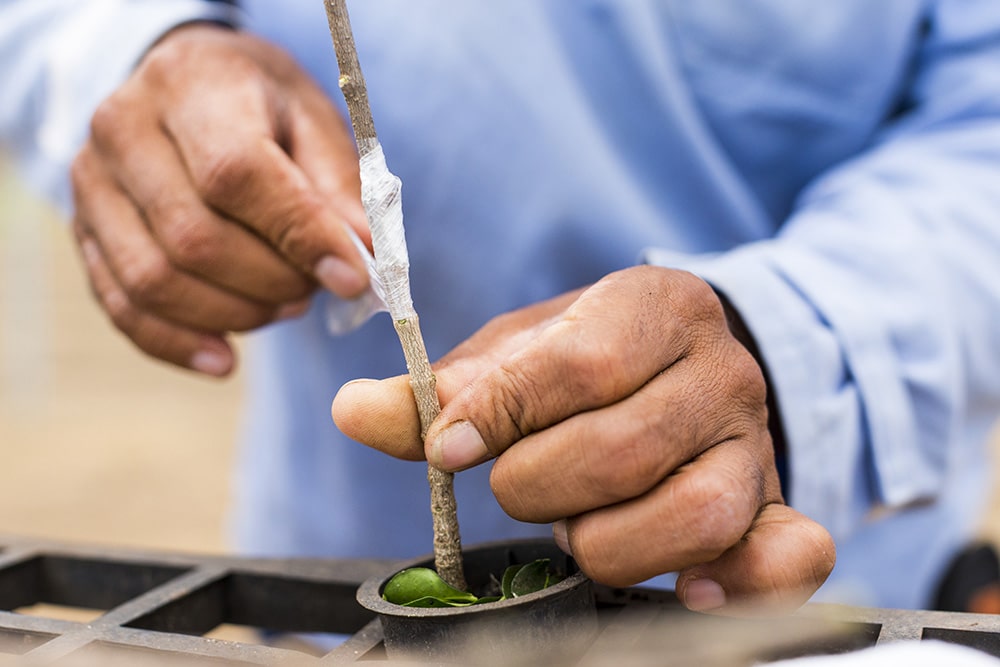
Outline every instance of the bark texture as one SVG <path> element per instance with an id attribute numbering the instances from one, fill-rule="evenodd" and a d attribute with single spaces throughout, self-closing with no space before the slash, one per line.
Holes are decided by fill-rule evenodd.
<path id="1" fill-rule="evenodd" d="M 345 97 L 360 156 L 366 155 L 378 145 L 364 78 L 360 66 L 345 0 L 324 0 L 325 6 L 340 72 L 339 85 Z M 441 578 L 459 590 L 468 590 L 464 575 L 453 475 L 428 466 L 428 479 L 431 495 L 431 508 L 433 520 L 435 568 Z M 436 381 L 431 368 L 420 329 L 418 317 L 414 316 L 394 322 L 403 350 L 421 425 L 421 438 L 425 439 L 428 428 L 441 411 L 436 391 Z"/>

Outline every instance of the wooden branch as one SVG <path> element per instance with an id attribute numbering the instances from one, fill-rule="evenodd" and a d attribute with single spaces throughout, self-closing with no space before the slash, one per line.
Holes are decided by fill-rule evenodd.
<path id="1" fill-rule="evenodd" d="M 453 475 L 428 465 L 427 474 L 431 495 L 431 507 L 433 522 L 435 568 L 441 578 L 459 590 L 467 590 L 463 565 Z M 405 320 L 396 320 L 394 325 L 402 345 L 421 425 L 420 436 L 424 440 L 430 425 L 441 411 L 436 391 L 436 379 L 431 368 L 420 329 L 418 317 L 414 316 Z"/>
<path id="2" fill-rule="evenodd" d="M 340 73 L 338 84 L 345 97 L 360 156 L 368 154 L 378 143 L 364 77 L 361 69 L 345 0 L 324 0 L 325 7 Z"/>
<path id="3" fill-rule="evenodd" d="M 324 0 L 325 7 L 340 71 L 339 85 L 345 97 L 360 156 L 365 156 L 377 147 L 378 143 L 364 79 L 358 58 L 345 0 Z M 440 577 L 456 588 L 465 591 L 467 586 L 464 576 L 453 476 L 428 465 L 428 478 L 431 494 L 431 509 L 433 518 L 435 567 Z M 436 391 L 436 381 L 431 368 L 417 317 L 413 316 L 406 319 L 395 320 L 394 325 L 402 346 L 421 425 L 421 439 L 425 439 L 428 428 L 441 411 Z"/>

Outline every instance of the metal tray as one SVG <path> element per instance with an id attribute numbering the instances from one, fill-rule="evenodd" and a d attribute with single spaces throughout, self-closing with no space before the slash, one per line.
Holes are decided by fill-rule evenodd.
<path id="1" fill-rule="evenodd" d="M 287 560 L 210 557 L 121 550 L 0 537 L 0 664 L 74 664 L 173 665 L 333 665 L 386 660 L 381 648 L 380 624 L 355 601 L 356 589 L 368 578 L 385 573 L 399 563 L 375 559 Z M 639 588 L 615 589 L 596 585 L 600 631 L 576 665 L 658 664 L 711 666 L 748 665 L 758 661 L 798 655 L 839 652 L 895 641 L 935 639 L 962 644 L 1000 657 L 1000 617 L 946 612 L 889 610 L 812 604 L 791 618 L 743 620 L 707 616 L 683 610 L 671 592 Z M 283 633 L 331 633 L 348 636 L 347 640 L 324 655 L 315 656 L 270 641 Z M 252 642 L 229 641 L 204 636 L 224 623 L 261 629 Z M 74 620 L 20 612 L 38 604 L 91 611 Z"/>

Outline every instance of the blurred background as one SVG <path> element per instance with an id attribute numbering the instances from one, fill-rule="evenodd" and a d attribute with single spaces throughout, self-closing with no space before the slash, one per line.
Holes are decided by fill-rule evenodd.
<path id="1" fill-rule="evenodd" d="M 32 196 L 17 179 L 11 165 L 0 161 L 0 533 L 97 544 L 214 553 L 226 551 L 225 521 L 242 386 L 240 372 L 226 381 L 209 380 L 145 357 L 123 337 L 97 307 L 91 295 L 71 235 L 61 215 Z"/>

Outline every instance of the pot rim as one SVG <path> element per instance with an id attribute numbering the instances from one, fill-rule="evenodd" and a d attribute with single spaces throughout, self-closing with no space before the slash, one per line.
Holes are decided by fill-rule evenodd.
<path id="1" fill-rule="evenodd" d="M 433 556 L 424 556 L 394 567 L 390 572 L 368 578 L 358 589 L 356 596 L 358 603 L 367 609 L 381 615 L 400 617 L 412 617 L 416 616 L 438 618 L 497 612 L 516 608 L 542 598 L 557 597 L 564 592 L 568 592 L 589 581 L 588 577 L 581 571 L 575 572 L 556 584 L 544 589 L 522 596 L 505 600 L 478 605 L 439 608 L 425 607 L 408 607 L 383 600 L 381 592 L 384 586 L 396 573 L 412 567 L 426 567 L 429 562 L 433 565 Z M 504 540 L 477 544 L 463 552 L 471 554 L 480 551 L 509 547 L 539 545 L 555 545 L 551 540 L 526 538 L 522 539 Z"/>

